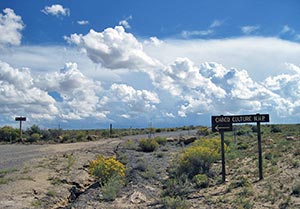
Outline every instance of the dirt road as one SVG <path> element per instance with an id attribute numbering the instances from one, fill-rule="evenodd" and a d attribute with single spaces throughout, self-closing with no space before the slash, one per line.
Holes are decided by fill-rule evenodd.
<path id="1" fill-rule="evenodd" d="M 73 151 L 78 150 L 87 150 L 93 148 L 99 147 L 100 149 L 105 145 L 106 147 L 113 144 L 114 146 L 118 142 L 120 142 L 120 139 L 105 139 L 97 141 L 88 142 L 84 142 L 65 144 L 55 144 L 33 145 L 24 145 L 20 144 L 6 145 L 0 145 L 0 170 L 4 169 L 13 168 L 21 168 L 24 163 L 29 161 L 32 159 L 36 159 L 47 156 L 55 154 Z"/>

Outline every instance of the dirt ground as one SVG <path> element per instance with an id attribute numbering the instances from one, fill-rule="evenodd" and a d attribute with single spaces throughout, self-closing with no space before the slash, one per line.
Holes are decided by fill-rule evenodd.
<path id="1" fill-rule="evenodd" d="M 85 167 L 90 161 L 95 158 L 97 154 L 110 155 L 114 155 L 114 148 L 120 143 L 120 139 L 104 139 L 99 141 L 65 144 L 29 145 L 0 145 L 1 158 L 0 181 L 0 208 L 9 208 L 13 209 L 30 208 L 53 208 L 65 205 L 70 197 L 70 191 L 73 186 L 75 190 L 83 190 L 92 184 L 93 182 Z"/>

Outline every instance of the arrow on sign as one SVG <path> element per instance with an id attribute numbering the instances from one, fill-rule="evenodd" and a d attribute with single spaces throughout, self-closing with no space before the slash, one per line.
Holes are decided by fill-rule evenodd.
<path id="1" fill-rule="evenodd" d="M 226 127 L 217 125 L 215 128 L 217 131 L 230 129 L 232 127 L 224 126 Z"/>
<path id="2" fill-rule="evenodd" d="M 215 126 L 213 126 L 212 130 L 215 131 L 219 132 L 222 131 L 232 131 L 233 127 L 232 128 L 232 123 L 221 123 L 223 124 L 218 124 Z"/>

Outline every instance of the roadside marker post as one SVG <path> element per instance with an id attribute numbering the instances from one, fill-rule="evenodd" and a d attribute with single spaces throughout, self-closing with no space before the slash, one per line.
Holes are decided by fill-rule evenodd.
<path id="1" fill-rule="evenodd" d="M 263 180 L 263 168 L 262 155 L 261 136 L 260 123 L 263 122 L 268 122 L 270 121 L 269 114 L 255 114 L 253 115 L 240 115 L 226 116 L 222 115 L 218 116 L 213 116 L 211 117 L 212 127 L 212 131 L 215 132 L 219 132 L 221 135 L 222 166 L 222 181 L 225 182 L 226 178 L 225 160 L 224 141 L 224 132 L 227 131 L 232 131 L 233 129 L 232 123 L 252 123 L 256 122 L 257 124 L 257 132 L 258 146 L 259 176 L 259 180 Z"/>
<path id="2" fill-rule="evenodd" d="M 22 142 L 23 144 L 24 142 L 22 136 L 22 121 L 26 121 L 26 117 L 25 117 L 19 116 L 21 117 L 15 117 L 15 121 L 19 121 L 20 122 L 20 126 L 19 131 L 20 131 L 19 135 L 20 139 Z"/>

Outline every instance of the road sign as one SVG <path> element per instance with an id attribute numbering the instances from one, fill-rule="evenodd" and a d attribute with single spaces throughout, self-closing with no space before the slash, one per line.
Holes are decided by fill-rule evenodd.
<path id="1" fill-rule="evenodd" d="M 211 117 L 212 127 L 212 131 L 215 132 L 220 132 L 221 136 L 222 156 L 222 181 L 225 182 L 226 171 L 225 170 L 225 163 L 224 142 L 224 132 L 227 131 L 232 131 L 232 124 L 235 123 L 252 123 L 256 122 L 257 124 L 258 149 L 259 169 L 259 180 L 263 179 L 263 170 L 262 155 L 261 138 L 260 123 L 263 122 L 269 122 L 270 118 L 269 119 L 269 114 L 256 114 L 252 115 L 243 115 L 223 116 L 225 115 L 217 116 L 213 116 Z"/>
<path id="2" fill-rule="evenodd" d="M 232 123 L 221 123 L 219 124 L 214 124 L 212 127 L 212 131 L 215 132 L 228 131 L 232 131 L 233 129 Z"/>
<path id="3" fill-rule="evenodd" d="M 15 117 L 15 121 L 26 121 L 26 117 Z"/>
<path id="4" fill-rule="evenodd" d="M 212 126 L 216 126 L 217 124 L 228 123 L 245 123 L 262 122 L 269 122 L 269 114 L 256 114 L 252 115 L 240 115 L 226 116 L 220 115 L 222 116 L 212 116 Z"/>

